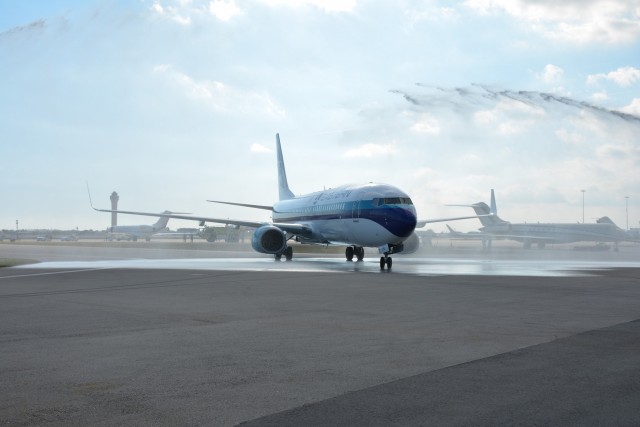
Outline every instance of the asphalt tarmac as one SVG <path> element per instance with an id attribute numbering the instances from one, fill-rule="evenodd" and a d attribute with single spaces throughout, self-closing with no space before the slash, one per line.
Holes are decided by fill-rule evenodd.
<path id="1" fill-rule="evenodd" d="M 141 251 L 135 256 L 119 257 L 107 250 L 101 260 L 98 250 L 89 258 L 48 255 L 50 263 L 0 270 L 0 425 L 32 426 L 43 425 L 252 425 L 640 425 L 640 265 L 600 267 L 585 272 L 541 275 L 406 273 L 399 257 L 392 272 L 345 269 L 343 260 L 308 257 L 295 268 L 260 261 L 222 257 L 236 269 L 218 268 L 175 268 L 190 264 L 171 253 L 162 267 L 144 268 L 144 262 L 164 260 Z M 134 262 L 140 265 L 133 268 L 104 264 L 105 260 Z M 57 263 L 84 260 L 82 267 Z M 44 250 L 34 246 L 31 255 Z M 405 265 L 420 263 L 416 258 Z"/>

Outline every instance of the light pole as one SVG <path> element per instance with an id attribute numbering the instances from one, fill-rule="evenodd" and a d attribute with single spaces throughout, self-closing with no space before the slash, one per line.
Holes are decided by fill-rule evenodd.
<path id="1" fill-rule="evenodd" d="M 585 221 L 584 216 L 585 197 L 585 194 L 586 190 L 583 189 L 579 191 L 583 192 L 582 193 L 582 223 L 584 224 Z"/>
<path id="2" fill-rule="evenodd" d="M 628 219 L 628 202 L 629 196 L 625 196 L 625 200 L 626 216 L 626 230 L 629 230 Z"/>

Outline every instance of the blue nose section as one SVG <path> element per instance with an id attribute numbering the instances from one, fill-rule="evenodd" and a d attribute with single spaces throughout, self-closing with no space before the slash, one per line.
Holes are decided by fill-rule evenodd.
<path id="1" fill-rule="evenodd" d="M 415 209 L 411 208 L 397 207 L 389 209 L 386 213 L 386 221 L 385 228 L 398 237 L 405 238 L 409 237 L 416 227 L 417 219 Z"/>

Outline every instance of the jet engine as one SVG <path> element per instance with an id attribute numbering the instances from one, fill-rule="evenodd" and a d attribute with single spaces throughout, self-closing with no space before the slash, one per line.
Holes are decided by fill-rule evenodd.
<path id="1" fill-rule="evenodd" d="M 285 233 L 280 229 L 272 225 L 265 225 L 255 230 L 252 239 L 252 246 L 254 250 L 260 253 L 271 254 L 279 254 L 283 253 L 287 245 L 286 244 L 287 239 Z"/>
<path id="2" fill-rule="evenodd" d="M 415 252 L 420 248 L 421 244 L 420 238 L 415 232 L 411 232 L 413 233 L 403 242 L 403 247 L 402 254 L 410 254 Z"/>

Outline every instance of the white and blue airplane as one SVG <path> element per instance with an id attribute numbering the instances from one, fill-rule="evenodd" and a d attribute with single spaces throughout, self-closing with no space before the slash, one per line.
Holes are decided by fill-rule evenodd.
<path id="1" fill-rule="evenodd" d="M 292 240 L 304 244 L 341 245 L 346 246 L 345 255 L 349 262 L 355 257 L 360 262 L 364 257 L 364 247 L 378 248 L 381 269 L 392 267 L 392 254 L 413 252 L 419 248 L 419 239 L 414 230 L 417 224 L 474 218 L 478 215 L 418 221 L 414 204 L 408 194 L 393 186 L 379 183 L 352 184 L 295 197 L 288 184 L 279 136 L 277 133 L 276 138 L 279 193 L 279 200 L 271 206 L 209 200 L 207 201 L 271 211 L 272 222 L 255 222 L 188 215 L 164 214 L 142 212 L 91 208 L 99 211 L 200 221 L 201 226 L 208 222 L 256 228 L 252 238 L 252 247 L 256 252 L 273 255 L 279 261 L 283 255 L 288 262 L 293 256 L 293 248 L 287 243 Z"/>

